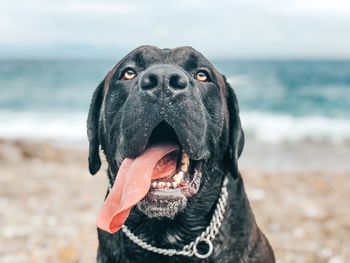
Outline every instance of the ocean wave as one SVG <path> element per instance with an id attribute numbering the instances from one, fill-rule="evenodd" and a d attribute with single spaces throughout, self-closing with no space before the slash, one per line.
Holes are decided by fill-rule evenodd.
<path id="1" fill-rule="evenodd" d="M 259 141 L 271 143 L 294 142 L 306 141 L 318 143 L 323 143 L 342 144 L 350 142 L 350 123 L 349 119 L 336 118 L 332 118 L 321 116 L 311 116 L 297 117 L 289 115 L 257 112 L 242 112 L 241 117 L 242 125 L 246 135 Z"/>
<path id="2" fill-rule="evenodd" d="M 341 144 L 350 142 L 350 123 L 349 119 L 331 118 L 320 116 L 315 116 L 295 117 L 295 116 L 261 112 L 242 112 L 241 117 L 242 125 L 246 136 L 262 142 L 275 143 L 309 141 L 317 143 L 324 143 Z M 34 112 L 20 112 L 0 111 L 0 138 L 13 139 L 47 140 L 61 143 L 72 144 L 87 145 L 86 124 L 87 113 L 82 113 L 78 112 L 72 113 L 56 113 Z"/>
<path id="3" fill-rule="evenodd" d="M 87 145 L 87 141 L 86 122 L 87 114 L 79 113 L 56 113 L 34 112 L 8 112 L 0 112 L 0 123 L 2 124 L 0 127 L 0 137 L 7 139 L 20 139 L 41 140 L 57 142 L 57 143 Z"/>

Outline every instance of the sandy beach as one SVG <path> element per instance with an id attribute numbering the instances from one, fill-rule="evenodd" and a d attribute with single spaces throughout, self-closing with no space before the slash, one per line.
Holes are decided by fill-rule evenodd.
<path id="1" fill-rule="evenodd" d="M 87 169 L 87 152 L 83 149 L 72 149 L 43 142 L 14 141 L 2 140 L 0 144 L 0 207 L 1 211 L 0 218 L 1 230 L 0 263 L 35 262 L 95 262 L 97 243 L 95 220 L 98 211 L 102 204 L 107 184 L 105 174 L 106 164 L 95 177 L 90 176 Z M 350 147 L 305 144 L 299 145 L 265 145 L 248 142 L 241 160 L 240 165 L 247 192 L 258 223 L 268 237 L 274 249 L 278 262 L 293 262 L 341 263 L 350 262 L 350 251 L 348 247 L 350 239 L 350 211 L 348 203 L 350 199 L 350 165 L 347 159 L 350 154 Z"/>

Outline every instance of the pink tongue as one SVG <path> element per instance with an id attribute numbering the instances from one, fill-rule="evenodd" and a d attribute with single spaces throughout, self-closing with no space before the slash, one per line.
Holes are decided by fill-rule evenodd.
<path id="1" fill-rule="evenodd" d="M 175 155 L 167 155 L 180 149 L 176 144 L 163 144 L 148 148 L 143 154 L 135 159 L 125 159 L 122 163 L 119 170 L 114 184 L 109 194 L 106 199 L 97 219 L 97 227 L 110 233 L 115 233 L 122 227 L 128 216 L 132 207 L 142 199 L 143 199 L 149 190 L 152 178 L 155 179 L 161 178 L 171 174 L 176 170 L 176 160 Z"/>

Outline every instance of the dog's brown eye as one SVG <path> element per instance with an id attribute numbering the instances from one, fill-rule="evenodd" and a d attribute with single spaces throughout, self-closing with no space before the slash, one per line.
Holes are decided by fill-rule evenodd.
<path id="1" fill-rule="evenodd" d="M 121 76 L 121 79 L 124 80 L 130 80 L 136 77 L 136 72 L 131 68 L 127 68 L 129 69 L 124 70 Z"/>
<path id="2" fill-rule="evenodd" d="M 209 76 L 207 72 L 202 70 L 200 71 L 198 71 L 196 75 L 195 76 L 195 77 L 198 81 L 205 82 L 209 81 Z"/>

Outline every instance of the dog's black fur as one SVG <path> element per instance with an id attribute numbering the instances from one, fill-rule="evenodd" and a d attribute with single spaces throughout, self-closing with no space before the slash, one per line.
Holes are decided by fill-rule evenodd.
<path id="1" fill-rule="evenodd" d="M 98 228 L 99 245 L 97 258 L 98 262 L 256 262 L 275 262 L 273 251 L 264 235 L 257 226 L 244 189 L 242 178 L 238 170 L 237 161 L 243 149 L 244 137 L 240 122 L 238 106 L 235 93 L 225 79 L 202 54 L 190 47 L 182 47 L 174 49 L 161 49 L 150 46 L 142 46 L 131 52 L 116 65 L 97 88 L 93 96 L 88 119 L 88 135 L 90 144 L 89 159 L 89 170 L 94 175 L 100 168 L 99 146 L 101 145 L 108 162 L 108 175 L 110 182 L 114 182 L 120 162 L 126 157 L 135 157 L 142 154 L 155 127 L 160 123 L 166 123 L 174 129 L 182 148 L 189 154 L 190 158 L 205 160 L 200 188 L 198 193 L 189 199 L 185 209 L 177 213 L 174 218 L 149 218 L 136 207 L 131 212 L 126 224 L 135 234 L 156 247 L 180 249 L 192 241 L 206 229 L 212 217 L 219 195 L 224 176 L 228 176 L 229 180 L 228 188 L 229 196 L 225 214 L 220 231 L 213 242 L 215 251 L 207 260 L 201 260 L 195 257 L 174 256 L 170 257 L 149 252 L 134 244 L 120 231 L 112 235 Z M 186 87 L 179 86 L 171 87 L 169 79 L 164 81 L 160 88 L 149 90 L 140 88 L 140 79 L 145 71 L 155 65 L 167 65 L 186 75 Z M 133 68 L 138 76 L 131 80 L 124 80 L 120 77 L 128 66 Z M 201 69 L 206 70 L 210 79 L 206 82 L 197 81 L 193 76 Z M 161 80 L 165 76 L 158 76 Z"/>

